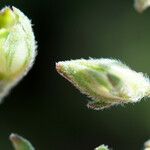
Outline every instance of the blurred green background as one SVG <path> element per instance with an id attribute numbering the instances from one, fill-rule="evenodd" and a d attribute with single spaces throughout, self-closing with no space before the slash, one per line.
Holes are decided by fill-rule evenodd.
<path id="1" fill-rule="evenodd" d="M 62 60 L 93 57 L 94 58 L 115 58 L 123 61 L 137 71 L 141 71 L 150 75 L 150 9 L 145 11 L 143 14 L 138 14 L 133 7 L 133 0 L 82 0 L 46 0 L 42 1 L 38 0 L 0 0 L 1 8 L 7 5 L 14 5 L 23 11 L 28 17 L 32 19 L 33 26 L 38 44 L 38 55 L 34 66 L 28 75 L 22 81 L 11 93 L 0 106 L 0 150 L 13 150 L 7 136 L 12 132 L 17 133 L 25 137 L 30 140 L 37 150 L 92 150 L 97 146 L 104 143 L 117 150 L 137 150 L 142 148 L 144 141 L 150 138 L 150 100 L 146 99 L 136 105 L 130 104 L 123 106 L 119 106 L 103 111 L 94 111 L 86 108 L 87 97 L 81 94 L 68 82 L 55 72 L 55 62 Z"/>

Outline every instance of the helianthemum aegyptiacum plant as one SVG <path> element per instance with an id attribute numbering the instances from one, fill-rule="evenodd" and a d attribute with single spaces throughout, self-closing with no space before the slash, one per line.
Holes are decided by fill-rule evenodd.
<path id="1" fill-rule="evenodd" d="M 24 77 L 32 66 L 36 55 L 36 44 L 34 36 L 32 29 L 32 26 L 30 20 L 18 9 L 14 7 L 4 7 L 0 12 L 0 103 L 3 98 L 11 89 L 13 87 Z"/>
<path id="2" fill-rule="evenodd" d="M 89 59 L 88 60 L 82 59 L 68 61 L 64 61 L 56 63 L 56 68 L 59 73 L 68 80 L 78 89 L 83 93 L 87 95 L 90 99 L 87 105 L 90 108 L 96 110 L 101 110 L 109 107 L 115 105 L 130 103 L 134 103 L 140 101 L 142 98 L 150 96 L 150 83 L 149 78 L 142 73 L 139 73 L 133 70 L 121 62 L 117 60 L 109 59 L 104 59 Z M 19 81 L 25 76 L 32 66 L 35 59 L 36 53 L 36 44 L 30 20 L 18 9 L 14 7 L 6 7 L 0 11 L 0 102 Z M 11 134 L 10 139 L 15 150 L 34 150 L 34 148 L 29 141 L 20 136 L 16 134 Z M 150 6 L 150 0 L 134 0 L 134 7 L 138 12 L 142 12 Z M 108 146 L 102 145 L 94 149 L 97 150 L 109 150 Z M 150 141 L 147 141 L 144 145 L 144 150 L 150 150 Z"/>

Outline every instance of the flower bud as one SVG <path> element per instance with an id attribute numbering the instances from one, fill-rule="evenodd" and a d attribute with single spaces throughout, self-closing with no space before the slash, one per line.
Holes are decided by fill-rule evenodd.
<path id="1" fill-rule="evenodd" d="M 142 12 L 150 6 L 150 0 L 134 0 L 134 5 L 135 9 L 139 12 Z"/>
<path id="2" fill-rule="evenodd" d="M 10 137 L 11 143 L 12 141 L 13 146 L 15 149 L 16 150 L 36 150 L 34 148 L 29 141 L 22 137 L 16 134 L 11 134 Z"/>
<path id="3" fill-rule="evenodd" d="M 6 7 L 0 11 L 0 99 L 2 99 L 14 85 L 16 85 L 19 80 L 26 74 L 33 64 L 36 54 L 36 44 L 34 36 L 32 29 L 32 26 L 30 20 L 18 9 L 14 7 L 10 8 L 11 7 Z"/>
<path id="4" fill-rule="evenodd" d="M 109 150 L 108 147 L 109 146 L 102 145 L 94 149 L 97 150 Z"/>
<path id="5" fill-rule="evenodd" d="M 150 89 L 150 80 L 141 73 L 138 73 L 132 70 L 128 67 L 119 61 L 110 59 L 91 59 L 87 60 L 83 59 L 78 59 L 80 60 L 76 60 L 57 62 L 56 67 L 57 71 L 74 85 L 83 93 L 90 97 L 92 100 L 88 103 L 88 107 L 97 110 L 109 107 L 116 104 L 122 104 L 130 102 L 136 102 L 143 98 L 144 97 L 149 95 Z"/>

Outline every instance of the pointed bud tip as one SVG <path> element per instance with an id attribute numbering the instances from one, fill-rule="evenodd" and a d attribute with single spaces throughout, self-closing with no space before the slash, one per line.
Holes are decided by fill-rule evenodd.
<path id="1" fill-rule="evenodd" d="M 56 65 L 56 69 L 58 73 L 62 73 L 61 72 L 62 68 L 61 70 L 62 66 L 60 62 L 58 62 L 54 65 Z"/>
<path id="2" fill-rule="evenodd" d="M 9 137 L 10 140 L 14 143 L 21 141 L 19 140 L 23 138 L 21 137 L 17 134 L 12 133 Z"/>
<path id="3" fill-rule="evenodd" d="M 67 70 L 65 70 L 67 65 L 66 64 L 65 60 L 64 62 L 62 61 L 59 62 L 57 62 L 56 65 L 56 71 L 62 76 L 68 80 L 69 80 L 68 72 L 65 71 Z"/>
<path id="4" fill-rule="evenodd" d="M 16 134 L 12 133 L 11 134 L 9 137 L 10 140 L 14 139 L 16 136 Z"/>
<path id="5" fill-rule="evenodd" d="M 13 7 L 7 7 L 3 8 L 0 12 L 0 28 L 8 28 L 12 26 L 16 23 L 17 19 L 17 18 L 14 12 Z"/>

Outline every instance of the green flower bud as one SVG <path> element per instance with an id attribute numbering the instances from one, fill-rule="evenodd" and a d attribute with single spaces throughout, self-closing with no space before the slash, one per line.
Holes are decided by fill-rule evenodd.
<path id="1" fill-rule="evenodd" d="M 10 8 L 11 7 L 6 7 L 0 11 L 0 99 L 2 99 L 14 85 L 16 85 L 21 78 L 27 73 L 33 64 L 36 54 L 36 44 L 34 36 L 32 29 L 32 26 L 30 20 L 18 9 L 14 7 Z"/>
<path id="2" fill-rule="evenodd" d="M 142 12 L 150 6 L 150 0 L 134 0 L 134 6 L 137 11 L 141 13 Z"/>
<path id="3" fill-rule="evenodd" d="M 36 150 L 34 148 L 29 141 L 20 136 L 16 134 L 11 134 L 10 137 L 11 143 L 12 141 L 13 146 L 15 149 L 16 150 Z"/>
<path id="4" fill-rule="evenodd" d="M 109 150 L 108 147 L 109 146 L 102 145 L 94 149 L 97 150 Z"/>
<path id="5" fill-rule="evenodd" d="M 80 60 L 75 60 L 60 62 L 57 63 L 56 66 L 57 71 L 74 85 L 83 93 L 89 96 L 92 100 L 88 103 L 88 107 L 97 110 L 109 107 L 113 105 L 120 104 L 122 104 L 130 102 L 136 102 L 143 98 L 144 97 L 149 95 L 150 89 L 150 80 L 141 73 L 138 73 L 132 70 L 128 67 L 119 61 L 110 59 L 91 59 L 87 60 L 83 59 L 78 59 Z"/>

